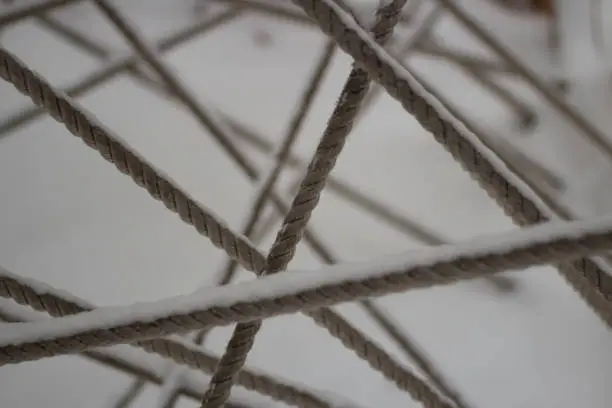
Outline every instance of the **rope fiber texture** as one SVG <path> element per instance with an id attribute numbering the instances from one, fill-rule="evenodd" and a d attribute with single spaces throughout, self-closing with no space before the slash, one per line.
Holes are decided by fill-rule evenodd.
<path id="1" fill-rule="evenodd" d="M 0 266 L 0 297 L 9 298 L 20 304 L 30 306 L 35 310 L 45 312 L 54 317 L 61 317 L 86 312 L 94 309 L 85 302 L 65 299 L 61 296 L 50 291 L 43 294 L 24 282 L 6 275 Z M 244 367 L 237 376 L 237 383 L 246 389 L 258 392 L 273 399 L 296 407 L 313 408 L 330 408 L 330 404 L 316 395 L 307 391 L 301 390 L 291 385 L 285 384 L 265 374 L 254 373 Z M 205 352 L 202 348 L 184 341 L 179 341 L 167 338 L 159 338 L 132 344 L 147 351 L 172 360 L 176 363 L 209 373 L 213 372 L 219 359 Z"/>
<path id="2" fill-rule="evenodd" d="M 83 351 L 93 347 L 130 343 L 192 367 L 209 371 L 216 364 L 210 387 L 202 403 L 203 408 L 216 408 L 225 405 L 234 381 L 293 405 L 308 407 L 329 407 L 328 403 L 314 395 L 249 372 L 242 367 L 263 319 L 280 314 L 303 311 L 399 387 L 429 408 L 449 408 L 453 407 L 423 381 L 397 363 L 383 350 L 330 309 L 315 309 L 344 302 L 483 276 L 507 269 L 571 260 L 571 264 L 560 264 L 560 272 L 608 325 L 612 326 L 610 299 L 611 278 L 589 259 L 576 259 L 582 256 L 597 254 L 612 248 L 611 232 L 599 232 L 577 237 L 563 237 L 495 253 L 483 252 L 399 271 L 389 271 L 383 276 L 308 288 L 283 295 L 275 295 L 158 318 L 151 322 L 134 322 L 102 328 L 92 328 L 68 335 L 62 334 L 50 338 L 0 346 L 0 365 Z M 45 109 L 68 129 L 167 207 L 247 269 L 261 275 L 276 273 L 285 269 L 292 257 L 350 131 L 356 114 L 369 86 L 370 78 L 376 81 L 427 129 L 505 210 L 517 224 L 522 226 L 538 224 L 550 220 L 537 205 L 508 180 L 461 133 L 453 123 L 445 119 L 398 71 L 391 58 L 374 45 L 373 41 L 384 44 L 391 34 L 405 0 L 383 1 L 371 38 L 345 22 L 343 13 L 335 4 L 324 0 L 294 0 L 342 49 L 355 59 L 355 64 L 311 163 L 268 256 L 264 257 L 247 238 L 234 232 L 220 219 L 194 200 L 135 153 L 102 125 L 0 46 L 0 76 Z M 0 295 L 59 317 L 86 311 L 87 307 L 47 294 L 41 294 L 21 283 L 3 277 L 0 281 Z M 219 361 L 195 348 L 160 336 L 237 323 L 225 354 Z M 212 131 L 222 145 L 227 143 Z M 173 77 L 169 76 L 163 79 L 172 84 Z M 105 2 L 97 0 L 103 11 Z"/>

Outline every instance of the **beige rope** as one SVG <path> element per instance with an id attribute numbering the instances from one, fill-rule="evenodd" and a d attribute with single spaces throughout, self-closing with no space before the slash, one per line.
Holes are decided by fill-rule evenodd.
<path id="1" fill-rule="evenodd" d="M 424 251 L 413 261 L 400 260 L 387 265 L 386 270 L 368 269 L 356 275 L 345 267 L 325 269 L 317 273 L 311 270 L 309 279 L 291 273 L 265 277 L 244 284 L 219 287 L 209 293 L 199 293 L 189 298 L 181 297 L 176 309 L 157 304 L 140 305 L 139 310 L 147 310 L 147 317 L 143 319 L 131 312 L 133 306 L 109 308 L 54 320 L 51 324 L 45 321 L 30 325 L 16 325 L 12 331 L 10 323 L 0 335 L 0 366 L 64 354 L 80 352 L 89 348 L 128 343 L 178 333 L 287 314 L 302 310 L 307 311 L 367 297 L 373 297 L 415 289 L 448 284 L 467 279 L 486 276 L 504 270 L 572 260 L 582 256 L 598 254 L 612 249 L 612 221 L 608 218 L 581 222 L 567 222 L 553 228 L 548 226 L 532 227 L 504 234 L 474 240 L 457 247 L 446 247 Z M 608 303 L 606 311 L 609 317 L 611 309 Z"/>
<path id="2" fill-rule="evenodd" d="M 292 119 L 287 133 L 276 155 L 276 162 L 271 171 L 264 177 L 263 182 L 258 189 L 243 232 L 245 236 L 250 237 L 262 213 L 269 196 L 288 159 L 291 149 L 296 141 L 305 118 L 323 81 L 324 76 L 331 64 L 336 48 L 334 42 L 329 40 L 325 47 L 310 81 L 302 97 L 301 102 Z M 229 342 L 233 347 L 243 350 L 240 356 L 224 354 L 210 381 L 208 389 L 202 401 L 202 406 L 206 408 L 214 408 L 223 406 L 229 398 L 231 389 L 237 374 L 245 363 L 246 355 L 252 344 L 241 341 L 236 344 L 236 333 Z M 237 266 L 236 262 L 230 262 L 225 270 L 222 280 L 229 281 L 235 273 Z M 243 337 L 247 333 L 243 327 L 238 326 L 235 331 Z M 255 331 L 249 338 L 254 339 Z"/>
<path id="3" fill-rule="evenodd" d="M 82 111 L 78 106 L 52 87 L 49 83 L 24 65 L 20 60 L 4 49 L 0 48 L 0 76 L 10 82 L 21 92 L 28 96 L 37 104 L 45 107 L 50 106 L 53 111 L 52 117 L 67 126 L 71 132 L 85 140 L 91 140 L 94 129 L 98 144 L 113 142 L 110 148 L 102 145 L 102 152 L 116 152 L 109 160 L 109 153 L 103 153 L 103 157 L 112 162 L 121 170 L 127 168 L 117 161 L 129 156 L 131 164 L 126 170 L 134 169 L 139 162 L 134 163 L 138 158 L 132 153 L 127 153 L 121 144 L 112 140 L 110 131 L 93 119 L 91 115 Z M 400 389 L 404 389 L 407 382 L 404 378 L 413 375 L 400 364 L 390 358 L 386 352 L 364 334 L 352 326 L 339 315 L 332 311 L 327 311 L 328 319 L 319 319 L 319 323 L 324 321 L 328 332 L 339 339 L 359 356 L 365 358 L 370 366 L 378 370 L 383 376 L 397 385 Z M 344 334 L 341 339 L 337 333 L 337 327 L 342 327 L 351 331 Z M 154 180 L 152 168 L 147 165 L 148 177 L 144 180 Z M 273 203 L 281 208 L 285 207 L 283 202 L 273 196 Z M 258 261 L 265 257 L 257 251 L 254 259 Z M 87 145 L 97 150 L 99 146 L 91 142 Z M 135 180 L 140 180 L 142 172 L 136 172 Z M 156 198 L 160 199 L 160 194 L 151 194 Z M 249 264 L 241 263 L 245 268 L 249 269 Z M 168 184 L 166 188 L 178 189 Z M 388 366 L 382 369 L 381 362 Z M 61 107 L 63 114 L 56 110 Z M 415 377 L 413 382 L 421 381 Z M 193 209 L 187 215 L 195 213 Z M 157 185 L 153 184 L 149 190 Z M 367 354 L 360 351 L 367 350 Z M 166 205 L 172 210 L 172 206 Z M 171 200 L 170 204 L 175 205 Z"/>
<path id="4" fill-rule="evenodd" d="M 532 225 L 549 220 L 531 199 L 527 197 L 505 178 L 460 132 L 452 123 L 441 116 L 438 110 L 413 89 L 413 85 L 399 74 L 402 68 L 393 58 L 373 44 L 359 27 L 349 27 L 343 22 L 344 18 L 351 19 L 338 8 L 322 0 L 294 0 L 310 17 L 314 19 L 323 31 L 334 38 L 340 47 L 352 57 L 393 97 L 401 103 L 405 110 L 414 115 L 421 125 L 433 134 L 436 140 L 443 145 L 462 166 L 503 209 L 518 225 Z M 559 268 L 560 272 L 608 326 L 612 326 L 612 320 L 608 314 L 610 292 L 605 288 L 612 288 L 612 279 L 594 263 L 586 258 L 574 262 L 570 265 L 563 265 Z"/>
<path id="5" fill-rule="evenodd" d="M 311 107 L 316 95 L 322 84 L 324 77 L 330 66 L 336 49 L 334 42 L 330 40 L 326 45 L 312 76 L 300 100 L 299 106 L 291 120 L 287 133 L 282 140 L 281 146 L 275 154 L 275 163 L 272 169 L 263 177 L 263 181 L 257 188 L 253 202 L 250 207 L 248 217 L 242 232 L 243 235 L 251 239 L 257 224 L 258 223 L 269 197 L 283 169 L 288 163 L 290 156 L 291 150 L 296 141 L 307 114 Z M 229 281 L 237 269 L 238 264 L 231 259 L 226 265 L 223 271 L 223 281 Z"/>
<path id="6" fill-rule="evenodd" d="M 185 192 L 174 185 L 168 177 L 164 177 L 142 158 L 135 153 L 123 142 L 90 114 L 85 113 L 80 109 L 66 96 L 53 89 L 48 83 L 26 67 L 20 60 L 5 49 L 0 46 L 0 77 L 11 83 L 21 92 L 29 96 L 37 105 L 44 106 L 53 118 L 65 124 L 72 134 L 80 138 L 90 147 L 98 151 L 103 158 L 114 164 L 119 171 L 129 176 L 141 187 L 145 188 L 152 197 L 164 203 L 167 208 L 178 214 L 183 221 L 195 227 L 200 234 L 209 238 L 214 245 L 224 250 L 231 258 L 236 259 L 246 268 L 257 272 L 263 269 L 265 259 L 246 238 L 234 232 L 221 220 L 208 209 L 194 200 Z"/>
<path id="7" fill-rule="evenodd" d="M 107 2 L 103 0 L 97 0 L 98 6 L 106 15 L 138 53 L 155 71 L 172 91 L 185 105 L 199 121 L 215 138 L 250 178 L 257 178 L 257 172 L 255 168 L 233 145 L 225 132 L 190 94 L 186 88 L 181 82 L 162 62 L 155 54 L 150 47 L 129 21 Z M 322 320 L 332 327 L 342 326 L 351 331 L 347 334 L 353 340 L 350 344 L 359 356 L 358 350 L 369 344 L 372 351 L 367 356 L 370 360 L 370 366 L 375 361 L 380 361 L 383 356 L 389 357 L 382 350 L 356 329 L 346 322 L 338 315 L 329 310 L 327 319 Z M 318 253 L 325 253 L 325 251 L 312 236 L 312 232 L 304 231 L 304 233 L 311 244 Z M 393 365 L 396 369 L 386 371 L 390 373 L 404 373 L 406 370 L 394 361 Z M 406 381 L 401 377 L 393 379 L 401 387 Z M 213 383 L 218 381 L 218 377 L 228 378 L 222 373 L 217 377 L 213 376 Z M 382 24 L 381 29 L 383 34 L 390 31 Z M 239 345 L 243 350 L 247 350 L 248 345 Z M 223 383 L 231 387 L 231 382 L 223 380 Z M 328 328 L 329 333 L 334 332 Z M 298 122 L 293 126 L 299 126 Z"/>
<path id="8" fill-rule="evenodd" d="M 358 68 L 353 68 L 317 148 L 304 178 L 266 260 L 267 267 L 262 274 L 276 273 L 285 269 L 292 258 L 312 213 L 319 201 L 321 193 L 349 134 L 360 104 L 366 95 L 369 88 L 369 79 L 367 73 Z M 202 403 L 202 408 L 221 408 L 230 396 L 231 388 L 237 374 L 244 364 L 262 324 L 260 320 L 244 323 L 239 323 L 236 327 L 210 383 L 209 389 Z M 377 42 L 384 44 L 390 37 L 406 0 L 393 0 L 387 5 L 381 6 L 377 12 L 376 22 L 372 31 Z M 318 323 L 327 323 L 327 327 L 340 327 L 334 316 L 323 311 L 313 316 Z M 265 194 L 253 211 L 262 212 Z M 437 396 L 432 390 L 430 401 L 434 401 Z M 290 150 L 285 149 L 283 159 L 283 163 Z M 431 407 L 444 405 L 432 402 Z M 413 395 L 417 399 L 418 392 Z M 347 324 L 347 330 L 352 327 Z M 250 220 L 254 223 L 255 217 Z"/>
<path id="9" fill-rule="evenodd" d="M 55 317 L 61 317 L 85 312 L 95 308 L 89 303 L 73 297 L 67 298 L 56 293 L 51 289 L 45 288 L 43 294 L 41 289 L 32 286 L 22 279 L 17 280 L 9 275 L 6 270 L 0 267 L 0 297 L 9 298 L 20 304 L 29 306 L 36 310 L 46 312 Z M 255 391 L 290 405 L 306 408 L 330 408 L 329 404 L 319 397 L 311 393 L 281 382 L 265 374 L 256 374 L 247 369 L 242 369 L 237 379 L 237 383 L 244 388 Z M 144 341 L 134 344 L 149 352 L 171 359 L 176 363 L 186 365 L 191 368 L 211 373 L 218 362 L 218 358 L 208 354 L 202 348 L 188 342 L 163 338 L 150 341 Z"/>
<path id="10" fill-rule="evenodd" d="M 225 131 L 217 120 L 204 110 L 197 99 L 167 65 L 158 58 L 154 49 L 143 37 L 129 20 L 118 11 L 116 7 L 105 0 L 94 0 L 100 10 L 124 37 L 142 59 L 147 62 L 152 69 L 182 102 L 189 111 L 221 147 L 251 178 L 255 178 L 257 173 L 253 165 L 249 162 L 245 158 L 227 136 Z"/>
<path id="11" fill-rule="evenodd" d="M 164 378 L 163 374 L 156 367 L 155 363 L 152 364 L 147 358 L 143 358 L 139 355 L 134 356 L 130 353 L 119 352 L 108 350 L 85 351 L 79 355 L 109 368 L 128 375 L 139 378 L 115 400 L 113 406 L 116 408 L 127 408 L 138 396 L 143 391 L 145 386 L 149 383 L 157 385 L 162 385 Z M 200 401 L 203 395 L 201 389 L 198 385 L 199 381 L 194 381 L 193 376 L 188 375 L 187 380 L 178 391 L 179 395 L 194 400 Z M 21 313 L 23 309 L 18 312 L 13 308 L 8 308 L 0 307 L 0 321 L 9 322 L 23 322 L 30 321 L 29 313 Z M 226 406 L 226 408 L 254 408 L 241 403 L 230 402 Z"/>

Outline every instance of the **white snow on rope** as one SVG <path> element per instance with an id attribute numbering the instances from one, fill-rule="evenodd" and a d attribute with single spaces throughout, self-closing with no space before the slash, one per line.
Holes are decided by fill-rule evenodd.
<path id="1" fill-rule="evenodd" d="M 108 329 L 137 322 L 150 322 L 172 315 L 188 314 L 196 311 L 214 307 L 227 307 L 234 304 L 291 295 L 325 286 L 357 281 L 385 276 L 390 272 L 396 272 L 418 267 L 427 267 L 439 262 L 445 262 L 464 257 L 468 258 L 509 251 L 563 239 L 574 239 L 594 234 L 602 234 L 612 230 L 612 216 L 595 218 L 585 221 L 555 222 L 501 234 L 487 235 L 458 244 L 415 250 L 373 261 L 341 264 L 308 271 L 293 271 L 264 277 L 257 280 L 228 286 L 202 289 L 193 294 L 127 306 L 99 308 L 91 312 L 33 323 L 11 323 L 4 325 L 0 335 L 0 346 L 13 345 L 70 336 L 83 331 Z"/>
<path id="2" fill-rule="evenodd" d="M 70 293 L 53 287 L 41 281 L 20 276 L 9 271 L 0 265 L 0 278 L 5 277 L 16 281 L 23 285 L 31 288 L 39 295 L 51 294 L 76 304 L 85 309 L 95 308 L 93 304 Z"/>
<path id="3" fill-rule="evenodd" d="M 388 63 L 397 76 L 407 81 L 415 92 L 422 97 L 435 108 L 442 118 L 452 124 L 467 141 L 491 163 L 494 168 L 501 174 L 526 197 L 530 199 L 545 215 L 553 219 L 559 219 L 559 217 L 534 193 L 530 187 L 514 174 L 494 152 L 484 144 L 456 118 L 432 95 L 415 79 L 412 73 L 383 48 L 376 43 L 368 32 L 363 29 L 360 25 L 350 14 L 346 12 L 332 0 L 321 0 L 329 6 L 338 16 L 341 21 L 351 30 L 370 46 L 382 60 Z"/>

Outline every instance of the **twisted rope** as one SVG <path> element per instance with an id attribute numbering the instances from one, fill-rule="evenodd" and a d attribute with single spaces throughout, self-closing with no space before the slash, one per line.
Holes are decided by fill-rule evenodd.
<path id="1" fill-rule="evenodd" d="M 290 151 L 296 140 L 306 115 L 323 80 L 325 73 L 330 66 L 336 48 L 333 41 L 329 40 L 320 58 L 308 87 L 304 93 L 300 106 L 291 121 L 287 134 L 284 138 L 276 155 L 276 162 L 271 171 L 265 176 L 260 188 L 256 192 L 255 199 L 250 211 L 243 233 L 247 237 L 251 236 L 262 213 L 268 198 L 289 156 Z M 247 354 L 252 346 L 256 332 L 252 327 L 242 327 L 238 324 L 227 347 L 228 351 L 224 353 L 212 376 L 207 390 L 202 401 L 202 408 L 215 408 L 223 406 L 229 398 L 232 386 L 238 373 L 245 363 Z M 223 281 L 229 281 L 235 272 L 237 267 L 236 262 L 231 262 L 226 269 L 223 277 Z"/>
<path id="2" fill-rule="evenodd" d="M 68 297 L 66 294 L 58 293 L 51 288 L 41 288 L 24 279 L 15 277 L 0 266 L 0 297 L 9 298 L 20 304 L 30 306 L 35 310 L 45 312 L 54 317 L 62 317 L 94 310 L 94 306 L 87 302 L 72 296 Z M 254 373 L 247 369 L 242 369 L 237 378 L 237 383 L 244 388 L 266 395 L 277 401 L 283 402 L 289 405 L 305 408 L 331 408 L 330 404 L 316 395 L 281 382 L 267 375 Z M 133 345 L 183 365 L 209 373 L 213 372 L 219 359 L 207 353 L 195 344 L 183 340 L 163 338 L 139 342 Z"/>
<path id="3" fill-rule="evenodd" d="M 386 259 L 384 267 L 370 262 L 363 266 L 348 267 L 343 265 L 300 274 L 296 272 L 263 277 L 255 281 L 203 291 L 188 297 L 124 307 L 106 308 L 73 316 L 30 324 L 8 324 L 0 334 L 0 366 L 64 354 L 80 352 L 90 348 L 135 342 L 179 333 L 265 318 L 302 311 L 311 311 L 318 308 L 369 297 L 374 297 L 416 289 L 448 284 L 463 280 L 486 276 L 505 270 L 572 260 L 582 256 L 595 255 L 612 249 L 612 219 L 608 218 L 587 221 L 563 222 L 553 226 L 546 225 L 526 228 L 509 233 L 472 240 L 461 245 L 425 250 L 391 261 Z M 606 312 L 610 316 L 611 309 L 608 303 Z"/>
<path id="4" fill-rule="evenodd" d="M 71 133 L 81 139 L 88 146 L 99 152 L 102 157 L 114 165 L 122 173 L 130 176 L 138 186 L 146 189 L 152 197 L 161 202 L 170 210 L 178 214 L 183 221 L 193 226 L 202 235 L 208 238 L 215 246 L 224 250 L 230 257 L 239 261 L 245 268 L 255 271 L 262 271 L 265 259 L 246 238 L 232 231 L 229 226 L 210 210 L 193 199 L 166 176 L 163 176 L 108 129 L 91 115 L 78 108 L 72 100 L 56 90 L 46 81 L 30 70 L 16 57 L 0 46 L 0 77 L 11 83 L 22 93 L 30 97 L 37 105 L 45 107 L 53 118 L 64 124 Z"/>
<path id="5" fill-rule="evenodd" d="M 578 290 L 587 294 L 588 299 L 592 305 L 597 305 L 603 302 L 603 306 L 597 306 L 601 309 L 600 314 L 608 313 L 608 311 L 603 309 L 610 307 L 602 296 L 601 285 L 605 284 L 605 282 L 601 282 L 602 278 L 601 274 L 602 272 L 597 266 L 590 261 L 586 260 L 582 260 L 582 271 L 584 276 L 580 276 L 566 266 L 561 267 L 561 272 L 571 276 L 567 277 L 570 281 L 574 279 L 573 284 Z M 316 316 L 314 316 L 316 321 L 323 322 L 329 328 L 331 324 L 329 320 L 319 318 L 318 321 Z M 540 222 L 547 219 L 541 212 L 539 217 L 534 217 L 538 219 L 530 223 Z M 346 334 L 351 329 L 343 328 L 337 335 L 341 336 L 342 334 Z M 328 310 L 324 310 L 317 316 L 325 315 L 325 313 L 333 313 Z M 522 222 L 529 225 L 528 216 L 522 215 L 520 216 L 528 220 Z M 596 282 L 595 292 L 593 287 L 589 287 L 589 283 L 591 283 Z M 539 211 L 537 207 L 531 202 L 535 209 Z M 574 267 L 579 264 L 580 267 L 580 263 L 574 263 Z M 291 250 L 295 251 L 295 245 Z M 422 393 L 427 391 L 427 387 L 423 392 Z M 256 252 L 255 248 L 251 249 Z M 281 268 L 282 270 L 286 265 Z M 376 50 L 378 49 L 374 48 L 372 49 Z M 298 237 L 296 244 L 299 239 Z"/>
<path id="6" fill-rule="evenodd" d="M 430 133 L 503 209 L 508 216 L 517 224 L 523 226 L 536 224 L 550 220 L 531 199 L 524 194 L 496 169 L 490 160 L 478 151 L 471 142 L 448 117 L 441 114 L 441 110 L 425 99 L 426 90 L 416 91 L 419 87 L 412 80 L 408 71 L 391 56 L 368 37 L 367 33 L 358 26 L 350 16 L 333 3 L 326 0 L 294 0 L 317 24 L 323 32 L 335 39 L 338 45 L 362 67 L 393 97 Z M 599 266 L 589 259 L 579 259 L 567 265 L 560 265 L 559 270 L 562 275 L 606 324 L 612 328 L 612 318 L 609 314 L 609 302 L 612 298 L 609 288 L 612 288 L 612 278 L 599 268 Z"/>
<path id="7" fill-rule="evenodd" d="M 336 161 L 344 146 L 361 103 L 369 90 L 369 80 L 367 72 L 355 67 L 351 71 L 339 99 L 317 148 L 296 196 L 293 201 L 266 259 L 266 268 L 262 274 L 277 273 L 285 269 L 293 257 L 309 220 L 318 203 L 328 177 L 334 167 Z M 201 408 L 221 408 L 229 397 L 236 375 L 244 365 L 247 357 L 254 344 L 255 338 L 262 325 L 261 319 L 237 324 L 211 381 L 202 403 Z M 377 42 L 382 44 L 386 43 L 391 36 L 406 0 L 394 0 L 378 8 L 372 33 Z M 347 331 L 353 329 L 347 322 L 337 321 L 336 316 L 325 310 L 312 315 L 316 322 L 327 327 L 334 327 L 341 340 L 343 332 L 338 328 L 345 327 Z M 433 390 L 425 399 L 423 389 L 414 389 L 413 396 L 418 400 L 423 400 L 428 407 L 441 407 L 445 405 Z M 250 226 L 253 227 L 256 215 L 263 207 L 265 194 L 256 204 Z M 272 182 L 277 177 L 282 161 L 271 174 Z M 289 152 L 288 148 L 283 150 L 281 158 L 285 161 Z M 266 184 L 263 189 L 268 188 L 272 186 Z M 426 388 L 426 383 L 420 383 Z"/>
<path id="8" fill-rule="evenodd" d="M 101 147 L 101 154 L 116 165 L 119 170 L 132 171 L 139 162 L 148 172 L 143 173 L 148 176 L 145 180 L 155 180 L 153 171 L 151 167 L 142 163 L 135 154 L 125 150 L 122 144 L 111 139 L 111 132 L 93 118 L 52 86 L 48 82 L 25 66 L 21 61 L 6 50 L 0 47 L 0 76 L 8 81 L 37 104 L 45 107 L 50 106 L 54 113 L 61 107 L 61 113 L 52 114 L 53 118 L 67 126 L 71 132 L 88 142 L 94 134 L 96 143 L 89 142 L 85 144 L 97 150 Z M 339 315 L 330 310 L 326 312 L 327 318 L 323 319 L 318 319 L 318 323 L 324 324 L 327 331 L 358 355 L 366 360 L 368 364 L 401 389 L 406 391 L 406 384 L 417 384 L 422 381 L 389 356 L 382 348 L 357 329 L 353 327 Z M 256 251 L 253 256 L 259 265 L 264 256 Z M 123 159 L 129 156 L 131 165 L 126 168 L 119 159 Z M 284 203 L 273 196 L 273 203 L 284 209 Z M 340 337 L 338 333 L 338 327 L 349 330 Z M 163 185 L 167 189 L 179 190 L 168 183 Z M 249 262 L 243 264 L 244 260 L 238 259 L 244 267 L 249 270 Z M 156 194 L 152 194 L 154 198 L 162 199 L 167 196 Z M 150 182 L 147 185 L 149 191 L 157 185 Z M 136 181 L 143 177 L 137 172 Z M 197 228 L 199 218 L 194 216 Z M 189 214 L 195 214 L 192 209 Z"/>

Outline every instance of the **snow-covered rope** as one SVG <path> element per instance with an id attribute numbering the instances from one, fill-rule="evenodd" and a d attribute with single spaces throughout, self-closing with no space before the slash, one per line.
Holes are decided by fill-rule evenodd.
<path id="1" fill-rule="evenodd" d="M 349 14 L 345 12 L 331 0 L 292 0 L 315 21 L 324 32 L 336 40 L 339 46 L 362 67 L 393 97 L 400 102 L 406 111 L 414 115 L 415 119 L 441 143 L 463 167 L 518 225 L 534 225 L 551 219 L 544 205 L 531 193 L 528 188 L 509 172 L 505 166 L 489 154 L 490 152 L 459 122 L 448 112 L 415 80 L 407 69 L 374 41 Z M 586 259 L 579 259 L 570 264 L 559 265 L 559 271 L 589 305 L 608 326 L 612 327 L 612 317 L 609 312 L 609 299 L 612 295 L 604 288 L 612 288 L 612 278 L 603 271 L 593 261 Z M 443 4 L 448 5 L 448 1 L 444 0 Z"/>
<path id="2" fill-rule="evenodd" d="M 12 7 L 7 11 L 1 14 L 0 15 L 0 27 L 19 22 L 26 18 L 43 13 L 51 11 L 57 8 L 67 6 L 84 0 L 38 0 L 29 4 Z"/>
<path id="3" fill-rule="evenodd" d="M 186 194 L 170 183 L 168 178 L 160 178 L 157 172 L 134 153 L 126 148 L 127 143 L 117 141 L 118 137 L 77 104 L 57 90 L 39 75 L 35 73 L 9 51 L 0 46 L 0 76 L 15 86 L 19 91 L 28 96 L 38 105 L 49 109 L 53 118 L 62 123 L 73 133 L 85 141 L 88 146 L 100 152 L 103 157 L 115 165 L 119 170 L 132 176 L 138 185 L 145 187 L 153 197 L 163 202 L 171 210 L 178 211 L 184 221 L 195 226 L 197 230 L 203 234 L 208 231 L 202 213 L 202 207 L 197 207 L 194 200 L 188 199 Z M 421 380 L 405 368 L 373 341 L 338 314 L 330 310 L 309 313 L 317 324 L 327 329 L 330 334 L 340 340 L 344 346 L 350 349 L 386 378 L 396 384 L 400 389 L 408 390 L 415 384 L 419 385 L 415 391 L 415 395 L 421 395 Z M 264 257 L 261 253 L 252 251 L 254 246 L 243 247 L 242 256 L 235 256 L 248 271 L 253 262 L 260 266 Z M 229 251 L 238 251 L 229 241 L 217 232 L 214 237 L 223 245 L 230 246 Z M 248 259 L 251 254 L 254 258 Z"/>
<path id="4" fill-rule="evenodd" d="M 349 135 L 360 107 L 369 89 L 370 81 L 366 72 L 355 66 L 351 71 L 334 110 L 313 156 L 299 188 L 278 232 L 266 259 L 266 267 L 263 274 L 273 274 L 285 270 L 293 257 L 313 212 L 319 202 L 322 192 Z M 211 380 L 210 387 L 202 404 L 202 408 L 221 408 L 229 397 L 234 379 L 244 364 L 262 324 L 261 319 L 237 324 L 218 367 Z M 398 21 L 406 0 L 393 0 L 382 4 L 376 13 L 376 21 L 372 28 L 372 33 L 377 43 L 384 44 L 389 40 Z M 423 399 L 426 407 L 441 407 L 447 404 L 432 389 L 428 397 Z M 418 400 L 418 391 L 408 389 L 413 397 Z M 325 321 L 326 312 L 322 312 L 316 320 Z M 254 211 L 261 210 L 264 201 L 260 201 L 260 208 L 255 207 Z"/>
<path id="5" fill-rule="evenodd" d="M 572 260 L 582 256 L 595 255 L 612 249 L 612 216 L 582 221 L 562 222 L 525 228 L 513 232 L 482 237 L 459 244 L 416 250 L 379 261 L 343 264 L 310 271 L 294 271 L 266 276 L 257 280 L 228 286 L 203 289 L 191 295 L 121 307 L 107 307 L 79 314 L 35 323 L 7 324 L 0 332 L 0 365 L 16 363 L 83 351 L 90 348 L 128 343 L 206 328 L 320 308 L 364 298 L 453 283 L 458 281 L 485 276 L 505 270 Z"/>
<path id="6" fill-rule="evenodd" d="M 94 305 L 69 293 L 59 290 L 41 282 L 16 275 L 0 266 L 0 297 L 9 298 L 20 304 L 29 306 L 38 311 L 46 312 L 55 318 L 82 313 L 95 309 Z M 328 408 L 331 406 L 324 398 L 275 379 L 269 375 L 253 372 L 248 368 L 243 368 L 237 379 L 237 383 L 244 388 L 266 395 L 273 399 L 295 407 Z M 208 353 L 202 348 L 192 342 L 181 339 L 169 337 L 139 342 L 134 345 L 154 354 L 171 359 L 174 363 L 182 365 L 208 373 L 212 373 L 218 362 L 218 358 Z"/>

